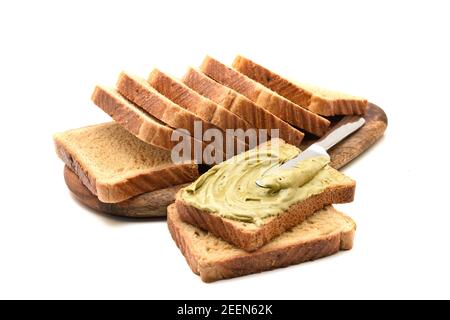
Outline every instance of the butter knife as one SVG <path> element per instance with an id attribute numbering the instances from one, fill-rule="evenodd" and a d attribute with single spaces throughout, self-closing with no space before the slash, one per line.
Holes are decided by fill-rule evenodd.
<path id="1" fill-rule="evenodd" d="M 324 156 L 329 157 L 327 151 L 348 136 L 363 126 L 365 122 L 365 118 L 358 116 L 350 116 L 341 121 L 335 128 L 319 140 L 307 148 L 296 157 L 288 161 L 281 165 L 275 166 L 266 171 L 263 176 L 275 170 L 279 170 L 288 169 L 293 167 L 300 162 L 310 158 Z M 255 181 L 259 187 L 266 187 L 261 179 Z"/>

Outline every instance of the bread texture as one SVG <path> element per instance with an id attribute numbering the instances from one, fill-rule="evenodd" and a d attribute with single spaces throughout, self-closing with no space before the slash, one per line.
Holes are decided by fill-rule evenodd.
<path id="1" fill-rule="evenodd" d="M 188 142 L 192 147 L 187 151 L 191 154 L 184 154 L 184 150 L 180 152 L 180 160 L 189 159 L 198 163 L 218 163 L 223 161 L 225 152 L 220 151 L 217 153 L 213 151 L 206 154 L 203 151 L 208 147 L 202 140 L 193 138 L 188 132 L 175 131 L 174 129 L 125 98 L 115 89 L 102 86 L 96 86 L 92 95 L 92 99 L 94 103 L 108 114 L 118 123 L 131 133 L 141 140 L 149 144 L 168 150 L 172 150 L 177 147 L 181 139 Z M 218 156 L 209 155 L 214 154 Z"/>
<path id="2" fill-rule="evenodd" d="M 303 138 L 304 134 L 290 125 L 263 108 L 257 105 L 247 98 L 234 90 L 223 85 L 210 78 L 201 72 L 193 68 L 189 68 L 182 79 L 183 83 L 192 89 L 242 118 L 247 120 L 250 124 L 256 128 L 265 129 L 269 130 L 270 135 L 270 129 L 278 129 L 279 134 L 278 137 L 294 145 L 299 145 Z"/>
<path id="3" fill-rule="evenodd" d="M 312 112 L 326 116 L 343 115 L 364 115 L 368 108 L 368 100 L 364 98 L 354 96 L 344 93 L 323 88 L 309 84 L 299 83 L 293 83 L 312 96 L 309 105 L 306 107 Z"/>
<path id="4" fill-rule="evenodd" d="M 202 123 L 204 129 L 214 128 L 216 127 L 198 117 L 193 113 L 173 102 L 153 88 L 146 80 L 122 71 L 119 77 L 116 85 L 119 92 L 125 97 L 143 109 L 156 118 L 173 128 L 182 128 L 188 130 L 191 135 L 194 136 L 194 122 L 198 121 Z"/>
<path id="5" fill-rule="evenodd" d="M 177 143 L 170 139 L 174 130 L 156 118 L 152 116 L 125 98 L 115 89 L 102 86 L 96 86 L 92 95 L 92 101 L 109 115 L 118 123 L 131 133 L 141 140 L 152 145 L 168 150 L 171 150 Z"/>
<path id="6" fill-rule="evenodd" d="M 212 58 L 207 55 L 199 69 L 211 78 L 224 85 L 227 86 L 245 96 L 259 106 L 264 108 L 276 116 L 286 121 L 296 127 L 300 128 L 317 136 L 323 136 L 326 132 L 330 124 L 330 121 L 292 102 L 266 87 L 243 74 L 231 68 Z"/>
<path id="7" fill-rule="evenodd" d="M 199 176 L 197 165 L 192 163 L 176 164 L 172 163 L 170 152 L 143 142 L 131 134 L 118 124 L 112 122 L 71 130 L 53 135 L 57 154 L 91 192 L 96 195 L 101 202 L 108 203 L 115 203 L 123 201 L 143 193 L 165 188 L 193 181 Z"/>
<path id="8" fill-rule="evenodd" d="M 213 125 L 224 132 L 228 129 L 241 129 L 246 130 L 251 128 L 252 126 L 247 122 L 223 107 L 210 100 L 191 89 L 180 81 L 169 75 L 164 73 L 157 69 L 154 69 L 149 76 L 148 81 L 152 87 L 165 96 L 182 107 L 190 111 L 195 114 L 203 120 Z M 247 149 L 245 141 L 236 142 L 240 143 L 243 150 Z"/>
<path id="9" fill-rule="evenodd" d="M 182 221 L 175 205 L 169 205 L 168 210 L 167 222 L 171 235 L 184 256 L 193 272 L 198 275 L 205 282 L 209 282 L 261 272 L 297 264 L 331 255 L 341 250 L 349 250 L 353 247 L 353 243 L 356 226 L 353 220 L 329 206 L 317 212 L 302 223 L 287 231 L 256 251 L 250 253 L 236 247 L 208 232 Z"/>
<path id="10" fill-rule="evenodd" d="M 163 122 L 172 128 L 177 129 L 182 129 L 187 130 L 187 133 L 196 140 L 201 142 L 201 151 L 205 150 L 206 144 L 202 141 L 203 134 L 206 130 L 217 127 L 205 121 L 188 110 L 180 106 L 161 94 L 151 86 L 146 80 L 122 71 L 117 82 L 117 87 L 119 92 L 128 99 L 157 119 Z M 210 164 L 219 163 L 226 159 L 226 146 L 222 150 L 213 150 L 214 157 L 204 155 L 203 162 Z M 196 133 L 197 124 L 200 123 L 202 130 Z"/>
<path id="11" fill-rule="evenodd" d="M 289 80 L 277 74 L 245 57 L 238 55 L 233 62 L 233 68 L 281 95 L 294 103 L 304 107 L 315 113 L 326 116 L 343 115 L 360 115 L 365 113 L 369 104 L 366 99 L 310 85 L 297 83 Z"/>

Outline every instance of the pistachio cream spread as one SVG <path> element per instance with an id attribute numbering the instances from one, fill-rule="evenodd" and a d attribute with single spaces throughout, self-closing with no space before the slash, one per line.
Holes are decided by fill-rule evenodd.
<path id="1" fill-rule="evenodd" d="M 287 144 L 275 144 L 253 149 L 232 158 L 213 167 L 189 186 L 180 191 L 182 199 L 195 208 L 215 213 L 223 217 L 250 223 L 261 224 L 265 218 L 277 215 L 285 211 L 292 205 L 324 191 L 327 187 L 352 180 L 328 165 L 329 157 L 312 158 L 301 162 L 294 167 L 287 169 L 272 170 L 267 175 L 263 174 L 273 166 L 277 166 L 297 156 L 301 151 L 294 146 Z M 266 188 L 259 187 L 254 181 L 262 178 Z"/>

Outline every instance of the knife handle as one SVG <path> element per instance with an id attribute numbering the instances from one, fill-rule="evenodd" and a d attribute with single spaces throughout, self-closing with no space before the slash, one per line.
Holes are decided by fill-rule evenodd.
<path id="1" fill-rule="evenodd" d="M 322 147 L 326 150 L 328 150 L 335 145 L 341 141 L 349 135 L 357 130 L 364 125 L 365 121 L 364 117 L 356 116 L 347 116 L 337 124 L 335 128 L 315 143 Z"/>

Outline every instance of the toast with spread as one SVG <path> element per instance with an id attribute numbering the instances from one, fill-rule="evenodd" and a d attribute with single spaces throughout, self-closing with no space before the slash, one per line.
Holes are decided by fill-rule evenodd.
<path id="1" fill-rule="evenodd" d="M 189 186 L 180 190 L 176 197 L 176 205 L 178 213 L 183 221 L 204 229 L 246 251 L 253 251 L 261 247 L 272 239 L 307 219 L 317 211 L 328 205 L 338 203 L 347 203 L 353 201 L 355 189 L 355 181 L 324 163 L 312 172 L 306 169 L 307 179 L 297 178 L 306 182 L 301 185 L 295 185 L 295 180 L 279 188 L 262 188 L 256 185 L 255 181 L 274 165 L 280 164 L 297 156 L 300 150 L 294 146 L 290 145 L 279 139 L 275 139 L 254 149 L 250 150 L 213 167 Z M 300 174 L 303 169 L 299 168 Z"/>

